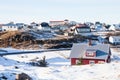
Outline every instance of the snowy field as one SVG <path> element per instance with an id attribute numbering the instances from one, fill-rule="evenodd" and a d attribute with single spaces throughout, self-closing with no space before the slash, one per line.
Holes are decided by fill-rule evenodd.
<path id="1" fill-rule="evenodd" d="M 7 76 L 8 80 L 15 80 L 15 73 L 21 73 L 23 72 L 29 75 L 34 80 L 120 80 L 120 51 L 118 52 L 117 52 L 112 49 L 112 62 L 110 63 L 101 64 L 89 65 L 71 66 L 70 64 L 70 60 L 68 59 L 70 52 L 70 50 L 62 51 L 56 51 L 48 52 L 38 53 L 28 54 L 10 55 L 2 57 L 0 57 L 0 78 L 2 75 Z M 26 64 L 32 60 L 36 59 L 40 59 L 44 56 L 46 56 L 46 59 L 49 64 L 48 67 L 41 67 L 33 66 Z M 15 68 L 16 65 L 19 68 Z"/>

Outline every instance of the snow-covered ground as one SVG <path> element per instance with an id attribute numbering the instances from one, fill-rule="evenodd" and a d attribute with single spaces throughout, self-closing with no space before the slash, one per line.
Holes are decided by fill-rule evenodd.
<path id="1" fill-rule="evenodd" d="M 25 54 L 13 55 L 3 56 L 5 57 L 0 57 L 0 78 L 3 75 L 7 76 L 8 80 L 14 80 L 15 78 L 15 73 L 21 73 L 23 72 L 27 74 L 35 80 L 120 80 L 120 51 L 118 52 L 117 52 L 112 49 L 112 62 L 110 63 L 101 64 L 89 65 L 71 66 L 70 64 L 70 60 L 68 59 L 70 52 L 70 50 L 63 51 L 59 51 L 45 52 L 41 53 Z M 26 64 L 32 60 L 36 59 L 40 59 L 44 56 L 46 56 L 46 59 L 49 64 L 48 67 L 41 67 L 33 66 Z M 17 66 L 19 68 L 14 68 Z"/>

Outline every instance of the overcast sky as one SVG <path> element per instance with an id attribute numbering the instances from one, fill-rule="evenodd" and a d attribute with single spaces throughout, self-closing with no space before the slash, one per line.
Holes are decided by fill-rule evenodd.
<path id="1" fill-rule="evenodd" d="M 73 20 L 79 22 L 90 22 L 99 21 L 109 23 L 120 23 L 120 0 L 0 0 L 0 23 L 4 23 L 12 21 L 17 22 L 19 22 L 30 23 L 34 21 L 35 22 L 40 22 L 45 21 L 47 22 L 51 20 L 65 20 L 63 19 Z"/>

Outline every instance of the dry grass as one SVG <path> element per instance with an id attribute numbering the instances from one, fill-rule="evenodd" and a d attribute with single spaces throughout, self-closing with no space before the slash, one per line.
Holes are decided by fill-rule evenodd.
<path id="1" fill-rule="evenodd" d="M 0 36 L 1 39 L 7 39 L 17 34 L 20 34 L 20 32 L 16 31 L 9 31 L 1 35 Z"/>

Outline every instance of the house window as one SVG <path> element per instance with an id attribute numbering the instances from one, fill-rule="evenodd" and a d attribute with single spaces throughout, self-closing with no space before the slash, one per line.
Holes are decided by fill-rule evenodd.
<path id="1" fill-rule="evenodd" d="M 98 61 L 99 64 L 103 64 L 105 62 L 103 61 Z"/>
<path id="2" fill-rule="evenodd" d="M 95 54 L 93 53 L 87 53 L 88 56 L 93 56 Z"/>
<path id="3" fill-rule="evenodd" d="M 94 60 L 90 60 L 89 63 L 90 64 L 95 64 L 95 61 Z"/>
<path id="4" fill-rule="evenodd" d="M 92 49 L 88 49 L 87 51 L 86 49 L 86 56 L 89 57 L 95 57 L 96 55 L 96 50 Z"/>

